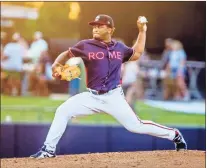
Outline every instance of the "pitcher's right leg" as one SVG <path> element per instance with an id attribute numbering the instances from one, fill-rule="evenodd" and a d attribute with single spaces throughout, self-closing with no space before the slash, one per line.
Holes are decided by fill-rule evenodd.
<path id="1" fill-rule="evenodd" d="M 37 153 L 33 155 L 30 156 L 33 158 L 37 158 L 54 157 L 55 155 L 56 146 L 66 129 L 68 121 L 73 117 L 74 117 L 82 115 L 88 115 L 93 114 L 97 112 L 100 112 L 94 106 L 98 106 L 96 100 L 91 97 L 89 92 L 85 92 L 80 94 L 79 94 L 72 97 L 62 104 L 57 108 L 55 116 L 47 136 L 43 146 L 41 150 Z"/>

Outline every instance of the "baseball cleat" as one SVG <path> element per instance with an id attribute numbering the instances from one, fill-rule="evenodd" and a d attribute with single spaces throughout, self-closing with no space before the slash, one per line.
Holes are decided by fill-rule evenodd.
<path id="1" fill-rule="evenodd" d="M 175 149 L 178 151 L 187 150 L 187 144 L 184 139 L 183 135 L 181 134 L 179 130 L 176 129 L 175 133 L 176 131 L 175 139 L 174 137 L 173 141 L 175 144 Z"/>
<path id="2" fill-rule="evenodd" d="M 42 159 L 45 158 L 51 158 L 56 157 L 55 152 L 47 150 L 45 145 L 40 149 L 41 150 L 36 153 L 30 156 L 30 158 Z"/>

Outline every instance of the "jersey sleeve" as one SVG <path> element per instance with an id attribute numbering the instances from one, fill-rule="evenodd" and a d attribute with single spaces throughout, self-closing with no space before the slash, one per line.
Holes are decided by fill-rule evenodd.
<path id="1" fill-rule="evenodd" d="M 81 41 L 79 42 L 73 46 L 71 48 L 70 46 L 68 50 L 69 54 L 69 57 L 81 57 L 81 59 L 84 55 L 84 45 L 83 41 Z"/>
<path id="2" fill-rule="evenodd" d="M 131 48 L 123 44 L 124 54 L 123 61 L 122 62 L 124 63 L 130 60 L 130 59 L 134 54 L 134 49 Z"/>

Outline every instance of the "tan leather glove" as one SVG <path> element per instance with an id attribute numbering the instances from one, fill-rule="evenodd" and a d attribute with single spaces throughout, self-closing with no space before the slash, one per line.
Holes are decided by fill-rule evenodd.
<path id="1" fill-rule="evenodd" d="M 75 65 L 70 66 L 66 64 L 64 65 L 59 65 L 56 67 L 55 68 L 53 76 L 57 76 L 57 73 L 61 80 L 63 80 L 70 81 L 74 79 L 79 78 L 80 74 L 81 74 L 81 70 L 80 70 L 79 66 Z"/>

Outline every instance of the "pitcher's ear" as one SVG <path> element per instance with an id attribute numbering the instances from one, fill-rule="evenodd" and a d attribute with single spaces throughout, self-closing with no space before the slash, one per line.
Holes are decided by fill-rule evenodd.
<path id="1" fill-rule="evenodd" d="M 115 27 L 113 27 L 111 32 L 111 36 L 115 31 Z"/>

